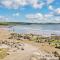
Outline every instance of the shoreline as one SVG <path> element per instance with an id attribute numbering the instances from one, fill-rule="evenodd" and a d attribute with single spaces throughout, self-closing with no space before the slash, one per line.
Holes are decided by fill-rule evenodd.
<path id="1" fill-rule="evenodd" d="M 49 52 L 50 55 L 53 52 L 57 51 L 60 54 L 60 49 L 55 48 L 53 46 L 51 46 L 47 43 L 44 41 L 42 43 L 36 42 L 34 38 L 30 41 L 30 39 L 28 37 L 32 38 L 32 35 L 33 37 L 39 37 L 39 35 L 34 35 L 32 34 L 30 35 L 30 34 L 20 34 L 21 35 L 17 34 L 18 33 L 10 32 L 8 30 L 0 30 L 0 41 L 7 42 L 8 45 L 8 42 L 9 42 L 9 44 L 13 42 L 15 44 L 16 44 L 16 42 L 24 43 L 24 44 L 30 44 L 30 45 L 28 45 L 28 47 L 25 48 L 29 51 L 31 50 L 28 48 L 29 46 L 32 45 L 32 48 L 31 49 L 33 48 L 34 49 L 34 46 L 39 49 L 40 51 L 41 49 L 46 52 L 45 53 L 48 53 Z M 5 60 L 7 60 L 7 59 L 13 59 L 11 58 L 12 55 L 8 55 Z M 15 53 L 17 53 L 17 55 L 16 55 L 17 57 L 16 57 L 16 60 L 18 56 L 21 56 L 21 55 L 18 55 L 19 52 L 18 53 L 17 52 L 14 53 L 13 56 L 15 55 Z M 18 36 L 17 35 L 19 35 L 20 37 L 18 41 Z M 26 39 L 24 39 L 24 35 Z M 12 49 L 15 49 L 15 48 L 12 48 Z M 41 41 L 44 40 L 42 39 Z M 10 39 L 9 37 L 11 37 Z M 38 40 L 37 38 L 36 40 Z M 24 54 L 23 52 L 21 54 L 23 53 Z M 12 36 L 11 35 L 12 34 Z M 15 46 L 13 45 L 13 46 Z M 37 52 L 39 52 L 37 51 Z M 23 56 L 24 57 L 24 55 Z M 8 57 L 9 56 L 9 58 Z M 3 47 L 3 46 L 2 46 Z M 14 50 L 15 51 L 15 50 Z M 19 51 L 19 50 L 18 50 Z M 25 51 L 25 50 L 24 50 Z M 33 50 L 34 51 L 34 50 Z M 25 52 L 26 53 L 26 52 Z M 28 53 L 27 53 L 28 54 Z M 43 55 L 43 54 L 42 54 Z M 18 56 L 17 55 L 18 55 Z M 14 57 L 15 58 L 15 57 Z M 3 60 L 4 60 L 4 59 Z"/>
<path id="2" fill-rule="evenodd" d="M 13 32 L 21 34 L 31 34 L 40 35 L 48 37 L 52 35 L 50 34 L 57 34 L 55 35 L 60 36 L 60 31 L 59 31 L 55 30 L 57 31 L 51 30 L 42 30 L 38 29 L 40 30 L 33 29 L 35 30 L 27 29 L 21 29 L 17 30 L 19 29 L 16 30 L 15 28 L 12 28 L 15 26 L 0 26 L 0 30 L 6 30 L 10 32 Z"/>

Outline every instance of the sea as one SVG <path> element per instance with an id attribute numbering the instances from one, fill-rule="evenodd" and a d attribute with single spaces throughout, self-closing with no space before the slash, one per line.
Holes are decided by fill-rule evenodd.
<path id="1" fill-rule="evenodd" d="M 8 29 L 10 31 L 23 34 L 28 34 L 32 33 L 33 34 L 37 34 L 41 35 L 50 36 L 52 34 L 60 35 L 60 24 L 58 23 L 56 24 L 22 24 L 13 26 L 9 26 Z"/>

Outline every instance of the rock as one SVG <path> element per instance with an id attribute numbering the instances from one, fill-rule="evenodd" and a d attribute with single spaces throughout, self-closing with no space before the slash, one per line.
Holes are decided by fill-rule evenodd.
<path id="1" fill-rule="evenodd" d="M 24 50 L 23 46 L 21 49 L 22 50 Z"/>

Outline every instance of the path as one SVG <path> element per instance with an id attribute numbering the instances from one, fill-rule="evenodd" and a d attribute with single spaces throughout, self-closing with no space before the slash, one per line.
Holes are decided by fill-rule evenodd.
<path id="1" fill-rule="evenodd" d="M 12 53 L 3 60 L 30 60 L 31 55 L 33 52 L 38 50 L 36 47 L 29 44 L 25 44 L 24 50 L 17 50 L 17 52 Z"/>

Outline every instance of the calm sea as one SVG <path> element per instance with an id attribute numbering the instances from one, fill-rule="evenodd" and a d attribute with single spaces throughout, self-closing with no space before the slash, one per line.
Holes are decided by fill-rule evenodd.
<path id="1" fill-rule="evenodd" d="M 37 34 L 50 35 L 52 33 L 59 35 L 60 35 L 60 24 L 33 24 L 29 25 L 28 24 L 24 25 L 18 25 L 10 27 L 9 28 L 10 31 L 13 31 L 19 33 L 32 33 Z"/>

